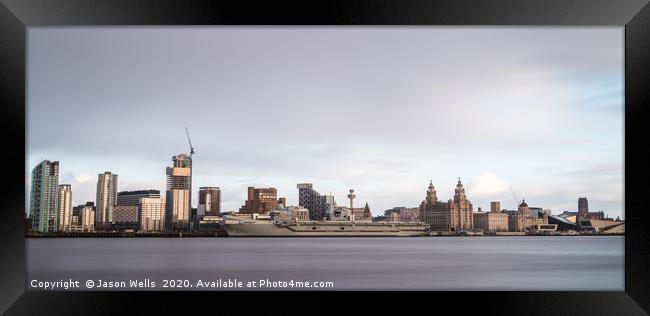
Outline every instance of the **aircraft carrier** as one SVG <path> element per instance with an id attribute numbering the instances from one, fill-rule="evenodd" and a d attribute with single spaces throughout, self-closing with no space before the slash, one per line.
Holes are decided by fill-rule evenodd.
<path id="1" fill-rule="evenodd" d="M 383 222 L 361 221 L 295 221 L 288 223 L 284 223 L 266 219 L 249 219 L 233 216 L 226 215 L 223 220 L 223 224 L 228 236 L 237 237 L 393 237 L 424 236 L 428 235 L 429 229 L 429 225 L 421 222 Z"/>

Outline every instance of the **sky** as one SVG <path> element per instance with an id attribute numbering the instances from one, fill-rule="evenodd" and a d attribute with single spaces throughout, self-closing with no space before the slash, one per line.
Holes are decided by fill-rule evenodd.
<path id="1" fill-rule="evenodd" d="M 352 187 L 357 195 L 355 205 L 368 204 L 374 216 L 396 206 L 417 207 L 424 198 L 431 179 L 441 200 L 452 198 L 459 176 L 475 209 L 489 210 L 489 201 L 501 201 L 503 208 L 515 209 L 515 199 L 524 199 L 532 207 L 550 208 L 554 214 L 577 210 L 578 197 L 588 197 L 590 211 L 604 211 L 611 217 L 624 217 L 623 27 L 123 27 L 30 27 L 28 31 L 27 152 L 26 191 L 28 196 L 31 169 L 44 159 L 60 161 L 60 183 L 72 184 L 74 206 L 94 199 L 98 174 L 108 170 L 119 175 L 118 190 L 165 189 L 165 169 L 175 154 L 190 152 L 184 128 L 188 127 L 194 148 L 193 207 L 199 186 L 219 186 L 222 190 L 222 211 L 236 211 L 245 202 L 247 186 L 275 187 L 290 205 L 298 205 L 297 183 L 311 182 L 321 194 L 333 194 L 339 205 L 348 205 L 347 192 Z"/>

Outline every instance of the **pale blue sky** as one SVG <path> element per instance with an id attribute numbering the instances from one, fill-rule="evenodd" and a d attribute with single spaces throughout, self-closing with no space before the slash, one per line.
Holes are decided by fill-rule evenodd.
<path id="1" fill-rule="evenodd" d="M 515 204 L 509 185 L 532 206 L 576 211 L 578 196 L 587 196 L 592 211 L 603 210 L 612 217 L 623 216 L 623 28 L 585 27 L 476 27 L 300 27 L 76 28 L 28 28 L 28 102 L 27 143 L 29 171 L 43 159 L 61 161 L 60 183 L 72 183 L 74 204 L 93 201 L 97 174 L 108 170 L 119 174 L 119 190 L 164 189 L 164 171 L 175 154 L 189 151 L 184 131 L 188 125 L 195 149 L 194 186 L 220 186 L 223 190 L 223 210 L 236 210 L 244 202 L 247 186 L 273 186 L 292 204 L 297 204 L 296 182 L 312 182 L 320 193 L 334 193 L 339 204 L 347 204 L 345 197 L 348 188 L 355 188 L 359 206 L 367 201 L 376 216 L 395 206 L 417 206 L 424 198 L 429 179 L 433 180 L 441 200 L 451 198 L 457 177 L 461 177 L 474 206 L 489 209 L 490 200 L 499 200 L 510 210 Z"/>

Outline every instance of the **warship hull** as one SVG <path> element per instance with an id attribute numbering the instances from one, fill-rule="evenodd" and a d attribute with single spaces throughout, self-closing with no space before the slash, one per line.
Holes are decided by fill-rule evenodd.
<path id="1" fill-rule="evenodd" d="M 427 236 L 429 226 L 421 223 L 409 223 L 345 222 L 315 221 L 290 224 L 278 224 L 271 221 L 241 220 L 225 220 L 224 227 L 228 235 L 232 237 L 394 237 Z"/>

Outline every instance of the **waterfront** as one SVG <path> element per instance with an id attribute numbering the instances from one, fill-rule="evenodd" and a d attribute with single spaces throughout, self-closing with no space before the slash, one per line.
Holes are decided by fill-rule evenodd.
<path id="1" fill-rule="evenodd" d="M 288 281 L 318 281 L 333 282 L 333 290 L 618 290 L 624 290 L 624 236 L 527 237 L 365 238 L 93 238 L 59 238 L 27 239 L 27 280 L 55 281 L 71 279 L 83 282 L 88 279 L 109 281 L 150 280 L 160 285 L 163 279 L 189 280 L 192 285 L 198 280 L 216 281 L 222 279 Z M 144 289 L 126 287 L 119 290 L 131 290 Z M 165 290 L 157 286 L 154 290 Z"/>

